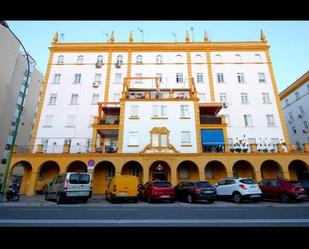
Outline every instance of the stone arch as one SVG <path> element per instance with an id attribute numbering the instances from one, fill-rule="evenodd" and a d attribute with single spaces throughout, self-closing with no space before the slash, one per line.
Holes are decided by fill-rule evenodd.
<path id="1" fill-rule="evenodd" d="M 78 161 L 74 161 L 70 163 L 67 167 L 66 173 L 67 172 L 87 172 L 87 166 L 84 162 L 77 160 Z"/>
<path id="2" fill-rule="evenodd" d="M 199 169 L 197 165 L 193 162 L 189 160 L 185 160 L 187 161 L 182 161 L 177 167 L 177 183 L 182 181 L 191 180 L 200 180 L 199 173 Z"/>
<path id="3" fill-rule="evenodd" d="M 168 163 L 164 161 L 158 160 L 159 161 L 154 161 L 149 168 L 149 180 L 166 180 L 171 182 L 171 169 Z"/>
<path id="4" fill-rule="evenodd" d="M 97 163 L 94 169 L 93 174 L 93 193 L 96 194 L 105 194 L 106 188 L 107 185 L 110 179 L 115 175 L 116 169 L 113 163 L 109 161 L 102 161 L 98 163 Z"/>
<path id="5" fill-rule="evenodd" d="M 140 183 L 143 183 L 143 168 L 141 164 L 139 162 L 135 161 L 127 161 L 123 166 L 121 171 L 121 175 L 133 175 L 138 177 Z"/>
<path id="6" fill-rule="evenodd" d="M 19 161 L 11 167 L 8 179 L 8 186 L 15 181 L 19 181 L 18 182 L 20 186 L 20 194 L 26 194 L 31 186 L 28 184 L 30 184 L 31 176 L 33 169 L 33 168 L 30 162 L 26 161 Z"/>
<path id="7" fill-rule="evenodd" d="M 204 171 L 205 180 L 208 181 L 213 184 L 220 180 L 221 179 L 227 177 L 227 170 L 225 166 L 222 162 L 218 161 L 214 160 L 216 161 L 211 161 L 206 164 Z"/>
<path id="8" fill-rule="evenodd" d="M 249 162 L 245 160 L 240 160 L 236 162 L 235 162 L 232 169 L 233 175 L 235 177 L 245 177 L 249 178 L 256 179 L 255 173 L 253 165 Z"/>
<path id="9" fill-rule="evenodd" d="M 273 160 L 267 160 L 262 163 L 260 168 L 261 176 L 262 179 L 276 179 L 283 178 L 283 171 L 281 165 L 277 162 Z"/>
<path id="10" fill-rule="evenodd" d="M 290 162 L 288 168 L 289 174 L 289 178 L 292 180 L 309 180 L 309 168 L 307 163 L 301 160 L 297 159 Z"/>
<path id="11" fill-rule="evenodd" d="M 54 177 L 60 173 L 60 167 L 58 163 L 54 161 L 45 161 L 38 169 L 38 178 L 36 184 L 35 190 L 41 190 L 43 186 L 53 179 Z"/>

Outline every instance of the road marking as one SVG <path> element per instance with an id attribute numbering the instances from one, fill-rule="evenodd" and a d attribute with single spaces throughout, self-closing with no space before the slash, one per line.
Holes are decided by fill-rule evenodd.
<path id="1" fill-rule="evenodd" d="M 260 223 L 279 223 L 283 224 L 290 223 L 304 223 L 309 225 L 309 219 L 180 219 L 182 220 L 174 219 L 149 219 L 115 220 L 116 219 L 110 220 L 72 220 L 50 219 L 39 220 L 31 219 L 27 220 L 17 219 L 1 219 L 0 222 L 1 225 L 8 224 L 69 224 L 246 224 L 251 223 L 255 224 Z"/>

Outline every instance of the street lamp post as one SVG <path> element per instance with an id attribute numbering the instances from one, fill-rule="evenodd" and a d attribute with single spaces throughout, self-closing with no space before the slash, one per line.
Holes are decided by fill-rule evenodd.
<path id="1" fill-rule="evenodd" d="M 18 116 L 16 120 L 15 128 L 13 132 L 13 138 L 10 147 L 10 151 L 9 153 L 4 176 L 2 183 L 0 198 L 0 203 L 3 202 L 4 197 L 8 178 L 9 170 L 12 158 L 12 156 L 14 148 L 17 135 L 17 133 L 20 121 L 26 94 L 26 93 L 30 71 L 30 64 L 28 54 L 25 48 L 22 43 L 9 27 L 7 23 L 4 21 L 0 21 L 0 24 L 7 28 L 17 40 L 19 42 L 23 49 L 25 53 L 27 62 L 27 71 L 25 85 L 23 92 L 21 104 L 18 112 Z"/>

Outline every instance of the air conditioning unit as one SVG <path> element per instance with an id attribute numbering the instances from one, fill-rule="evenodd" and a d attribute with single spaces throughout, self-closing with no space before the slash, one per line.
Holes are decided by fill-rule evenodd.
<path id="1" fill-rule="evenodd" d="M 100 67 L 104 64 L 101 62 L 97 61 L 95 65 L 96 68 L 102 68 Z"/>
<path id="2" fill-rule="evenodd" d="M 93 87 L 97 88 L 99 85 L 99 83 L 97 82 L 93 82 Z"/>
<path id="3" fill-rule="evenodd" d="M 121 64 L 119 63 L 115 63 L 115 67 L 117 68 L 121 68 Z"/>

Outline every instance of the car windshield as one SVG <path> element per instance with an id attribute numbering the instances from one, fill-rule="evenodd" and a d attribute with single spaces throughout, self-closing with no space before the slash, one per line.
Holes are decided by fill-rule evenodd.
<path id="1" fill-rule="evenodd" d="M 212 185 L 206 182 L 197 182 L 196 185 L 197 187 L 206 188 L 212 187 Z"/>
<path id="2" fill-rule="evenodd" d="M 250 179 L 244 179 L 240 180 L 241 183 L 248 184 L 256 184 L 256 182 L 254 180 Z"/>
<path id="3" fill-rule="evenodd" d="M 289 181 L 290 185 L 294 187 L 295 186 L 301 186 L 300 182 L 296 181 L 290 181 L 290 183 Z"/>
<path id="4" fill-rule="evenodd" d="M 87 174 L 71 174 L 69 179 L 69 183 L 72 184 L 89 184 L 90 180 L 90 176 Z"/>
<path id="5" fill-rule="evenodd" d="M 153 185 L 157 187 L 172 187 L 172 185 L 168 182 L 154 182 Z"/>

